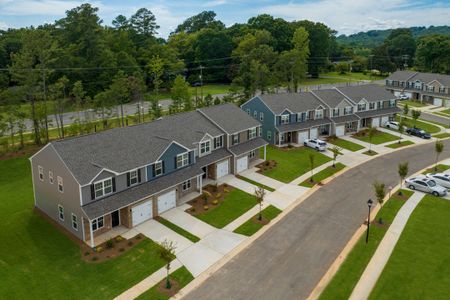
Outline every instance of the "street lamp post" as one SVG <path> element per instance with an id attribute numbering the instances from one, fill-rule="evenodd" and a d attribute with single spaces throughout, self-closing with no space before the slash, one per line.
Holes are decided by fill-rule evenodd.
<path id="1" fill-rule="evenodd" d="M 369 237 L 370 223 L 370 215 L 371 209 L 373 202 L 370 198 L 367 202 L 368 208 L 368 213 L 367 228 L 366 241 L 366 245 L 368 242 Z"/>

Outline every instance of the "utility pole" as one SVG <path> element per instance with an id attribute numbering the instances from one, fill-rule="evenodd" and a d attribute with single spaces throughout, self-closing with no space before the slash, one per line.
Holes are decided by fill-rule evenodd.
<path id="1" fill-rule="evenodd" d="M 46 139 L 47 144 L 49 141 L 49 135 L 48 124 L 47 105 L 46 85 L 46 69 L 44 68 L 42 73 L 43 79 L 43 93 L 44 107 L 45 121 Z"/>
<path id="2" fill-rule="evenodd" d="M 408 64 L 407 62 L 409 58 L 409 55 L 402 55 L 402 58 L 404 62 L 403 66 L 405 70 L 406 69 L 408 68 Z"/>
<path id="3" fill-rule="evenodd" d="M 370 62 L 370 80 L 372 76 L 373 64 L 373 59 L 374 55 L 372 53 L 370 56 L 369 54 Z"/>
<path id="4" fill-rule="evenodd" d="M 203 76 L 202 71 L 204 67 L 201 64 L 200 67 L 200 73 L 199 77 L 200 81 L 200 87 L 201 101 L 203 104 Z"/>

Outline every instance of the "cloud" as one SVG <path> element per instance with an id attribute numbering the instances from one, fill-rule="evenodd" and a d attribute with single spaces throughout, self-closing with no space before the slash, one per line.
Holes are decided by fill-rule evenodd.
<path id="1" fill-rule="evenodd" d="M 0 22 L 0 30 L 7 30 L 9 27 L 7 24 L 1 21 Z"/>
<path id="2" fill-rule="evenodd" d="M 287 4 L 268 5 L 257 9 L 257 13 L 267 13 L 290 20 L 299 20 L 306 19 L 324 23 L 341 34 L 349 34 L 368 30 L 393 28 L 414 26 L 447 25 L 450 18 L 450 8 L 448 4 L 436 2 L 426 5 L 422 2 L 413 2 L 409 0 L 367 0 L 363 1 L 347 0 L 320 0 L 315 2 L 295 3 L 291 2 Z"/>
<path id="3" fill-rule="evenodd" d="M 64 15 L 65 11 L 73 8 L 82 4 L 87 1 L 73 1 L 51 0 L 17 0 L 13 1 L 5 0 L 0 0 L 1 14 L 6 15 L 24 16 L 31 15 L 50 15 L 55 16 Z M 91 4 L 97 7 L 101 7 L 101 2 L 92 2 Z"/>
<path id="4" fill-rule="evenodd" d="M 211 0 L 213 1 L 208 1 L 203 4 L 202 6 L 205 7 L 214 7 L 223 5 L 228 4 L 228 1 L 226 0 Z"/>

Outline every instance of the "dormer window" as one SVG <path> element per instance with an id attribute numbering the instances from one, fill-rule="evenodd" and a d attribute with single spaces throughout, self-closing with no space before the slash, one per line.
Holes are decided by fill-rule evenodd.
<path id="1" fill-rule="evenodd" d="M 375 102 L 371 102 L 370 104 L 369 102 L 369 109 L 371 110 L 375 109 Z"/>
<path id="2" fill-rule="evenodd" d="M 98 198 L 112 193 L 113 189 L 112 184 L 112 178 L 108 178 L 94 183 L 94 186 L 95 198 Z"/>
<path id="3" fill-rule="evenodd" d="M 445 93 L 445 87 L 441 86 L 440 88 L 439 86 L 439 93 Z"/>
<path id="4" fill-rule="evenodd" d="M 366 109 L 366 104 L 365 103 L 361 103 L 359 104 L 358 105 L 358 111 L 365 111 Z"/>
<path id="5" fill-rule="evenodd" d="M 252 139 L 256 137 L 257 133 L 256 127 L 249 129 L 248 134 L 249 134 L 248 139 Z"/>
<path id="6" fill-rule="evenodd" d="M 288 124 L 289 122 L 289 117 L 291 117 L 287 114 L 283 115 L 281 115 L 281 124 Z"/>
<path id="7" fill-rule="evenodd" d="M 303 122 L 307 121 L 308 117 L 308 116 L 307 112 L 304 112 L 300 113 L 297 115 L 298 121 L 299 122 Z"/>
<path id="8" fill-rule="evenodd" d="M 353 113 L 353 108 L 352 106 L 348 106 L 344 108 L 344 115 L 349 115 Z"/>
<path id="9" fill-rule="evenodd" d="M 319 109 L 315 111 L 315 119 L 323 119 L 324 115 L 323 117 L 323 109 Z"/>
<path id="10" fill-rule="evenodd" d="M 186 152 L 178 155 L 177 154 L 176 161 L 177 168 L 180 168 L 185 166 L 188 165 L 189 161 L 189 154 L 190 153 Z"/>
<path id="11" fill-rule="evenodd" d="M 200 143 L 200 156 L 202 156 L 206 154 L 209 154 L 211 151 L 211 141 L 210 140 Z"/>

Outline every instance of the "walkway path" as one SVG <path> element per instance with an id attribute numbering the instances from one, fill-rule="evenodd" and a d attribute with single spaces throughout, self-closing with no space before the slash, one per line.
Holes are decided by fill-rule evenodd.
<path id="1" fill-rule="evenodd" d="M 405 227 L 410 216 L 416 207 L 423 198 L 424 194 L 420 192 L 415 192 L 402 207 L 396 216 L 374 254 L 353 291 L 350 297 L 350 300 L 364 300 L 368 298 L 390 257 L 399 239 L 401 234 Z"/>

